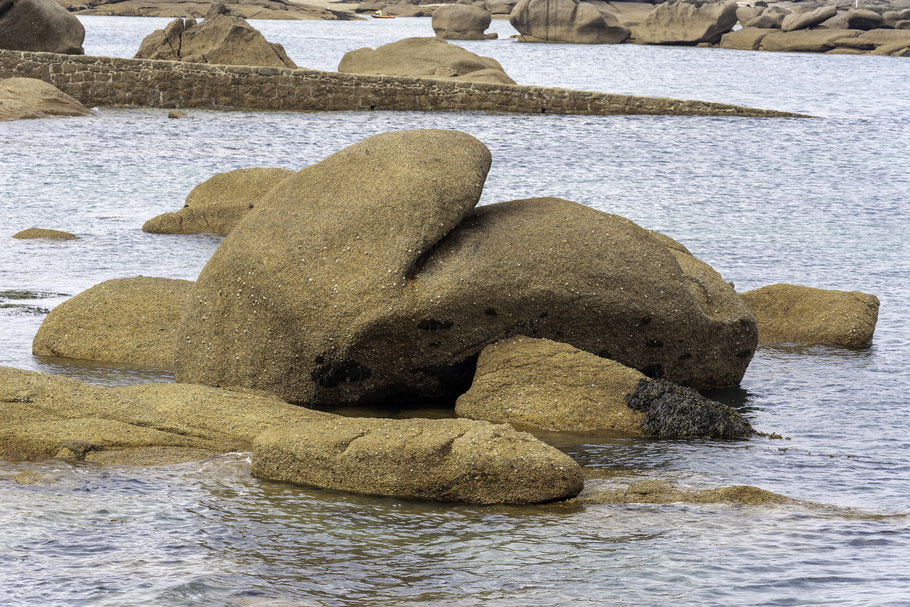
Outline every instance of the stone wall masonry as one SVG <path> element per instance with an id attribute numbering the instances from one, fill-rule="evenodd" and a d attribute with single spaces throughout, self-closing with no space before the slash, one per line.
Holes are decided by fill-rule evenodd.
<path id="1" fill-rule="evenodd" d="M 616 115 L 629 114 L 734 116 L 743 117 L 803 117 L 798 114 L 708 102 L 612 94 L 530 86 L 462 82 L 401 77 L 360 75 L 302 69 L 216 65 L 141 59 L 114 58 L 0 50 L 0 77 L 31 77 L 49 82 L 88 106 L 237 109 L 291 111 L 358 111 L 381 110 L 418 111 L 467 111 L 548 114 Z"/>

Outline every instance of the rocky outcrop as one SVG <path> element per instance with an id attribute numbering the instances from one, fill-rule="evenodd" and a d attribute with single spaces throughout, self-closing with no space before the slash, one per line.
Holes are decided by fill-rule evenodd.
<path id="1" fill-rule="evenodd" d="M 144 232 L 170 234 L 215 233 L 224 236 L 255 206 L 262 197 L 283 180 L 294 174 L 293 171 L 277 168 L 238 169 L 217 174 L 195 187 L 186 198 L 184 207 L 176 212 L 171 212 L 160 215 L 146 221 L 142 228 Z"/>
<path id="2" fill-rule="evenodd" d="M 760 49 L 767 51 L 812 52 L 825 52 L 839 46 L 839 42 L 845 39 L 858 37 L 859 32 L 847 30 L 817 29 L 784 32 L 774 32 L 766 36 L 761 40 Z"/>
<path id="3" fill-rule="evenodd" d="M 510 15 L 510 23 L 520 34 L 520 40 L 527 42 L 552 42 L 598 44 L 614 44 L 622 42 L 631 35 L 628 29 L 620 25 L 616 17 L 609 13 L 600 11 L 591 4 L 574 0 L 520 0 L 513 9 Z"/>
<path id="4" fill-rule="evenodd" d="M 452 131 L 407 131 L 374 136 L 304 169 L 272 190 L 228 236 L 199 276 L 182 322 L 178 341 L 177 380 L 212 385 L 240 385 L 268 389 L 293 402 L 350 403 L 398 397 L 453 399 L 469 386 L 475 358 L 485 345 L 515 334 L 556 339 L 614 359 L 649 374 L 698 387 L 733 385 L 741 379 L 757 342 L 753 318 L 731 287 L 710 267 L 691 256 L 682 246 L 619 217 L 564 200 L 543 198 L 488 205 L 475 210 L 491 160 L 487 148 L 468 135 Z"/>
<path id="5" fill-rule="evenodd" d="M 42 118 L 53 116 L 80 116 L 91 115 L 91 111 L 76 100 L 50 84 L 34 78 L 8 78 L 0 80 L 0 121 L 21 119 Z M 16 234 L 15 238 L 54 238 L 54 230 L 40 230 L 32 228 Z"/>
<path id="6" fill-rule="evenodd" d="M 731 30 L 737 23 L 737 3 L 731 0 L 724 2 L 703 2 L 699 0 L 674 0 L 657 6 L 635 30 L 636 42 L 646 44 L 664 44 L 695 45 L 701 43 L 717 43 L 722 35 Z"/>
<path id="7" fill-rule="evenodd" d="M 751 27 L 747 27 L 723 35 L 720 44 L 721 48 L 741 50 L 758 50 L 763 39 L 773 31 L 767 28 Z"/>
<path id="8" fill-rule="evenodd" d="M 587 432 L 608 431 L 631 436 L 736 438 L 749 436 L 752 432 L 749 423 L 732 409 L 703 397 L 693 390 L 676 387 L 660 380 L 651 380 L 639 372 L 613 361 L 550 340 L 516 337 L 486 347 L 480 355 L 471 389 L 457 399 L 456 413 L 461 416 L 546 430 Z"/>
<path id="9" fill-rule="evenodd" d="M 295 68 L 296 64 L 288 58 L 281 44 L 268 42 L 260 32 L 248 24 L 244 18 L 233 15 L 223 4 L 214 4 L 199 24 L 193 18 L 173 20 L 165 29 L 155 31 L 143 40 L 135 58 L 156 59 L 229 65 L 243 65 L 285 67 Z"/>
<path id="10" fill-rule="evenodd" d="M 145 365 L 172 369 L 176 331 L 187 294 L 193 283 L 189 281 L 162 278 L 136 277 L 105 281 L 64 302 L 52 310 L 41 325 L 33 341 L 33 353 L 39 355 Z"/>
<path id="11" fill-rule="evenodd" d="M 509 15 L 517 2 L 516 0 L 484 0 L 484 8 L 493 15 Z"/>
<path id="12" fill-rule="evenodd" d="M 13 235 L 13 238 L 20 239 L 39 239 L 62 240 L 75 240 L 80 238 L 74 234 L 63 231 L 51 229 L 35 228 L 33 227 L 19 232 Z M 3 108 L 2 103 L 0 103 L 0 112 Z M 0 91 L 2 91 L 2 82 L 0 82 Z"/>
<path id="13" fill-rule="evenodd" d="M 170 18 L 181 17 L 202 18 L 210 9 L 213 3 L 202 0 L 157 0 L 153 3 L 146 0 L 57 0 L 71 12 L 82 15 L 141 16 Z M 291 20 L 347 20 L 360 18 L 344 11 L 330 10 L 311 5 L 281 0 L 231 0 L 230 5 L 232 13 L 246 19 Z"/>
<path id="14" fill-rule="evenodd" d="M 482 504 L 533 504 L 572 497 L 582 490 L 581 468 L 570 457 L 526 434 L 507 426 L 469 420 L 392 420 L 333 417 L 325 420 L 275 428 L 260 435 L 254 443 L 251 471 L 255 477 L 364 494 Z"/>
<path id="15" fill-rule="evenodd" d="M 764 9 L 760 14 L 744 24 L 744 28 L 755 28 L 780 29 L 784 18 L 791 12 L 788 10 L 777 6 L 773 6 Z"/>
<path id="16" fill-rule="evenodd" d="M 71 54 L 84 54 L 82 46 L 85 34 L 84 28 L 78 19 L 69 13 L 54 0 L 0 0 L 0 49 Z"/>
<path id="17" fill-rule="evenodd" d="M 783 32 L 790 32 L 810 28 L 836 16 L 837 12 L 836 6 L 832 5 L 826 5 L 810 11 L 802 12 L 795 12 L 788 15 L 784 18 L 781 24 L 781 28 Z"/>
<path id="18" fill-rule="evenodd" d="M 492 16 L 487 10 L 471 5 L 462 5 L 456 4 L 441 6 L 434 11 L 432 17 L 432 26 L 437 37 L 445 39 L 474 40 L 495 39 L 498 35 L 494 33 L 484 34 L 485 30 L 490 26 Z"/>
<path id="19" fill-rule="evenodd" d="M 513 80 L 505 73 L 502 67 L 496 60 L 478 55 L 460 47 L 437 38 L 409 38 L 381 46 L 375 49 L 363 48 L 348 52 L 343 57 L 337 69 L 341 73 L 405 76 L 487 83 L 514 84 Z"/>
<path id="20" fill-rule="evenodd" d="M 879 301 L 875 295 L 854 291 L 827 290 L 788 284 L 775 284 L 744 293 L 742 297 L 757 319 L 760 344 L 791 343 L 834 345 L 855 348 L 865 348 L 871 345 L 878 317 Z"/>
<path id="21" fill-rule="evenodd" d="M 851 9 L 846 14 L 846 28 L 857 30 L 872 30 L 882 27 L 882 15 L 874 11 L 863 9 Z"/>
<path id="22" fill-rule="evenodd" d="M 580 495 L 565 504 L 595 505 L 604 504 L 659 504 L 682 503 L 705 504 L 731 504 L 745 506 L 768 505 L 790 505 L 794 504 L 813 505 L 812 503 L 798 500 L 753 486 L 737 485 L 707 489 L 691 489 L 674 486 L 662 481 L 648 480 L 635 483 L 625 488 L 597 487 L 587 489 Z"/>

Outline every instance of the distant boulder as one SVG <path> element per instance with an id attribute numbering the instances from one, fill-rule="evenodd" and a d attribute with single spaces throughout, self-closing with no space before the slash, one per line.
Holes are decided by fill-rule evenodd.
<path id="1" fill-rule="evenodd" d="M 838 46 L 841 40 L 848 38 L 855 38 L 860 33 L 856 31 L 828 29 L 799 30 L 786 32 L 774 32 L 763 38 L 760 44 L 760 50 L 773 51 L 804 52 L 826 52 Z"/>
<path id="2" fill-rule="evenodd" d="M 338 67 L 339 72 L 348 73 L 433 78 L 488 83 L 515 84 L 496 60 L 478 55 L 458 46 L 437 38 L 408 38 L 372 49 L 364 48 L 348 52 L 343 57 Z"/>
<path id="3" fill-rule="evenodd" d="M 572 0 L 520 0 L 513 9 L 510 15 L 510 23 L 520 34 L 520 40 L 527 42 L 552 42 L 598 44 L 614 44 L 624 42 L 630 35 L 630 31 L 621 25 L 618 20 L 612 13 L 602 12 L 589 3 Z"/>
<path id="4" fill-rule="evenodd" d="M 68 232 L 53 229 L 33 228 L 29 228 L 12 235 L 16 239 L 38 239 L 61 240 L 75 240 L 80 238 L 76 235 Z"/>
<path id="5" fill-rule="evenodd" d="M 788 284 L 775 284 L 741 294 L 743 300 L 755 316 L 758 327 L 760 344 L 789 343 L 836 345 L 857 348 L 865 348 L 871 345 L 880 303 L 875 295 L 854 291 L 827 290 Z"/>
<path id="6" fill-rule="evenodd" d="M 506 15 L 510 14 L 518 0 L 484 0 L 484 8 L 493 15 Z"/>
<path id="7" fill-rule="evenodd" d="M 784 18 L 790 13 L 790 11 L 776 6 L 765 8 L 758 16 L 744 24 L 744 28 L 780 29 Z"/>
<path id="8" fill-rule="evenodd" d="M 135 57 L 140 58 L 231 65 L 246 65 L 296 68 L 296 64 L 288 58 L 281 44 L 268 42 L 261 33 L 240 17 L 234 15 L 221 3 L 212 6 L 202 22 L 198 23 L 192 18 L 174 20 L 164 29 L 155 31 L 144 39 Z"/>
<path id="9" fill-rule="evenodd" d="M 724 34 L 720 43 L 720 48 L 743 50 L 758 50 L 763 39 L 773 31 L 773 29 L 752 27 L 747 27 Z"/>
<path id="10" fill-rule="evenodd" d="M 806 12 L 795 12 L 788 15 L 784 18 L 781 24 L 781 29 L 785 32 L 795 31 L 810 28 L 836 16 L 837 14 L 837 9 L 835 5 L 828 5 Z"/>
<path id="11" fill-rule="evenodd" d="M 434 11 L 432 18 L 432 26 L 437 37 L 446 39 L 473 40 L 493 39 L 498 36 L 494 33 L 484 34 L 485 30 L 491 25 L 491 14 L 484 9 L 471 5 L 454 4 L 441 6 Z"/>
<path id="12" fill-rule="evenodd" d="M 865 9 L 852 9 L 846 12 L 846 25 L 847 29 L 864 30 L 870 30 L 882 27 L 882 15 L 873 11 Z"/>
<path id="13" fill-rule="evenodd" d="M 724 2 L 702 2 L 698 0 L 674 0 L 657 6 L 636 29 L 636 41 L 645 44 L 666 44 L 695 45 L 701 43 L 718 43 L 724 33 L 728 32 L 737 24 L 737 3 L 731 0 Z"/>
<path id="14" fill-rule="evenodd" d="M 80 21 L 54 0 L 0 0 L 0 49 L 68 54 L 84 54 L 83 44 L 85 31 Z"/>

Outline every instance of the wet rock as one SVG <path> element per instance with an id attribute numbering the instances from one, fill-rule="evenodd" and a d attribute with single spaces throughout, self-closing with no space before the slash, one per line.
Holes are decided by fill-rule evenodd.
<path id="1" fill-rule="evenodd" d="M 629 30 L 621 25 L 612 13 L 602 12 L 589 3 L 572 0 L 520 0 L 513 9 L 510 15 L 510 23 L 520 34 L 520 40 L 527 42 L 552 42 L 598 44 L 616 44 L 625 41 L 630 35 Z"/>
<path id="2" fill-rule="evenodd" d="M 27 78 L 9 78 L 0 80 L 0 122 L 9 120 L 39 118 L 54 116 L 80 116 L 91 115 L 91 111 L 76 100 L 50 84 L 37 79 Z"/>
<path id="3" fill-rule="evenodd" d="M 738 485 L 699 490 L 682 488 L 657 480 L 639 481 L 625 488 L 600 487 L 586 490 L 581 494 L 567 503 L 587 505 L 610 504 L 659 504 L 682 503 L 709 504 L 728 504 L 748 506 L 761 505 L 806 504 L 804 502 L 779 494 L 752 486 Z"/>
<path id="4" fill-rule="evenodd" d="M 303 170 L 273 189 L 227 237 L 200 275 L 183 318 L 178 343 L 177 380 L 214 385 L 240 385 L 268 389 L 293 402 L 352 403 L 398 397 L 452 399 L 468 388 L 477 356 L 486 345 L 516 334 L 550 338 L 609 357 L 656 377 L 700 387 L 734 385 L 741 379 L 755 347 L 757 333 L 750 312 L 723 278 L 673 240 L 638 227 L 631 221 L 565 200 L 542 198 L 488 205 L 474 210 L 491 160 L 488 149 L 472 137 L 453 131 L 408 131 L 374 136 Z"/>
<path id="5" fill-rule="evenodd" d="M 277 168 L 250 168 L 239 169 L 217 174 L 195 187 L 186 198 L 184 206 L 180 210 L 159 215 L 145 222 L 142 228 L 143 232 L 169 234 L 215 233 L 223 236 L 228 234 L 234 227 L 258 202 L 266 194 L 285 179 L 293 175 L 293 171 Z"/>
<path id="6" fill-rule="evenodd" d="M 783 32 L 790 32 L 810 28 L 836 16 L 837 14 L 837 9 L 835 5 L 826 5 L 810 11 L 802 12 L 795 12 L 788 15 L 784 18 L 781 24 L 781 28 Z"/>
<path id="7" fill-rule="evenodd" d="M 478 55 L 460 47 L 437 38 L 409 38 L 381 46 L 375 49 L 363 48 L 346 53 L 339 64 L 338 71 L 347 73 L 400 76 L 508 84 L 515 84 L 496 60 Z"/>
<path id="8" fill-rule="evenodd" d="M 762 40 L 773 31 L 767 28 L 749 27 L 723 34 L 720 44 L 720 48 L 743 50 L 758 50 Z"/>
<path id="9" fill-rule="evenodd" d="M 875 295 L 854 291 L 827 290 L 788 284 L 775 284 L 741 294 L 743 299 L 757 319 L 760 344 L 793 343 L 835 345 L 857 348 L 865 348 L 871 345 L 878 316 L 879 300 Z"/>
<path id="10" fill-rule="evenodd" d="M 812 52 L 825 52 L 839 45 L 839 41 L 849 38 L 855 38 L 860 32 L 845 30 L 820 29 L 783 32 L 774 32 L 763 38 L 760 44 L 760 49 L 767 51 Z"/>
<path id="11" fill-rule="evenodd" d="M 254 441 L 251 472 L 256 477 L 362 494 L 482 504 L 527 504 L 547 502 L 574 496 L 582 489 L 581 469 L 570 457 L 526 434 L 505 426 L 476 421 L 451 419 L 430 420 L 420 419 L 398 420 L 333 417 L 329 419 L 276 428 L 265 432 Z"/>
<path id="12" fill-rule="evenodd" d="M 282 46 L 276 43 L 269 43 L 261 33 L 240 17 L 233 14 L 222 4 L 214 4 L 200 24 L 191 18 L 174 20 L 164 29 L 155 31 L 144 39 L 135 57 L 139 58 L 219 64 L 283 67 L 295 68 L 296 64 L 288 58 Z"/>
<path id="13" fill-rule="evenodd" d="M 491 25 L 491 13 L 482 8 L 471 5 L 455 5 L 444 5 L 435 10 L 432 17 L 432 26 L 437 37 L 446 39 L 475 40 L 493 39 L 497 37 L 496 33 L 484 34 L 485 30 Z"/>
<path id="14" fill-rule="evenodd" d="M 505 422 L 539 429 L 563 431 L 612 431 L 631 436 L 736 438 L 749 436 L 752 432 L 749 423 L 732 409 L 703 397 L 694 391 L 658 380 L 651 380 L 639 372 L 613 361 L 550 340 L 516 337 L 489 346 L 481 352 L 471 389 L 457 399 L 457 415 L 500 423 Z"/>
<path id="15" fill-rule="evenodd" d="M 13 238 L 20 239 L 38 239 L 61 240 L 75 240 L 80 238 L 74 234 L 63 231 L 50 229 L 38 228 L 33 227 L 19 232 L 13 235 Z M 0 111 L 2 111 L 2 104 L 0 104 Z M 0 82 L 0 87 L 2 87 L 2 82 Z"/>
<path id="16" fill-rule="evenodd" d="M 54 308 L 44 320 L 33 341 L 33 354 L 40 355 L 136 364 L 165 368 L 173 368 L 175 335 L 186 297 L 193 283 L 189 281 L 161 278 L 135 277 L 106 281 L 94 286 Z"/>
<path id="17" fill-rule="evenodd" d="M 702 2 L 698 0 L 675 0 L 658 5 L 635 30 L 636 42 L 646 44 L 670 44 L 693 45 L 705 42 L 710 43 L 717 43 L 725 33 L 731 30 L 737 23 L 737 5 L 735 1 L 717 2 Z"/>
<path id="18" fill-rule="evenodd" d="M 82 46 L 85 34 L 84 28 L 78 19 L 53 0 L 0 0 L 0 49 L 68 54 L 85 54 Z"/>

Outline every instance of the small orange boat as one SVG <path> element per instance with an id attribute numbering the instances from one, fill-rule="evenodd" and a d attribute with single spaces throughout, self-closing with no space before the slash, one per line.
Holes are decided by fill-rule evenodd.
<path id="1" fill-rule="evenodd" d="M 385 19 L 393 19 L 397 17 L 381 10 L 377 10 L 369 15 L 374 18 Z"/>

